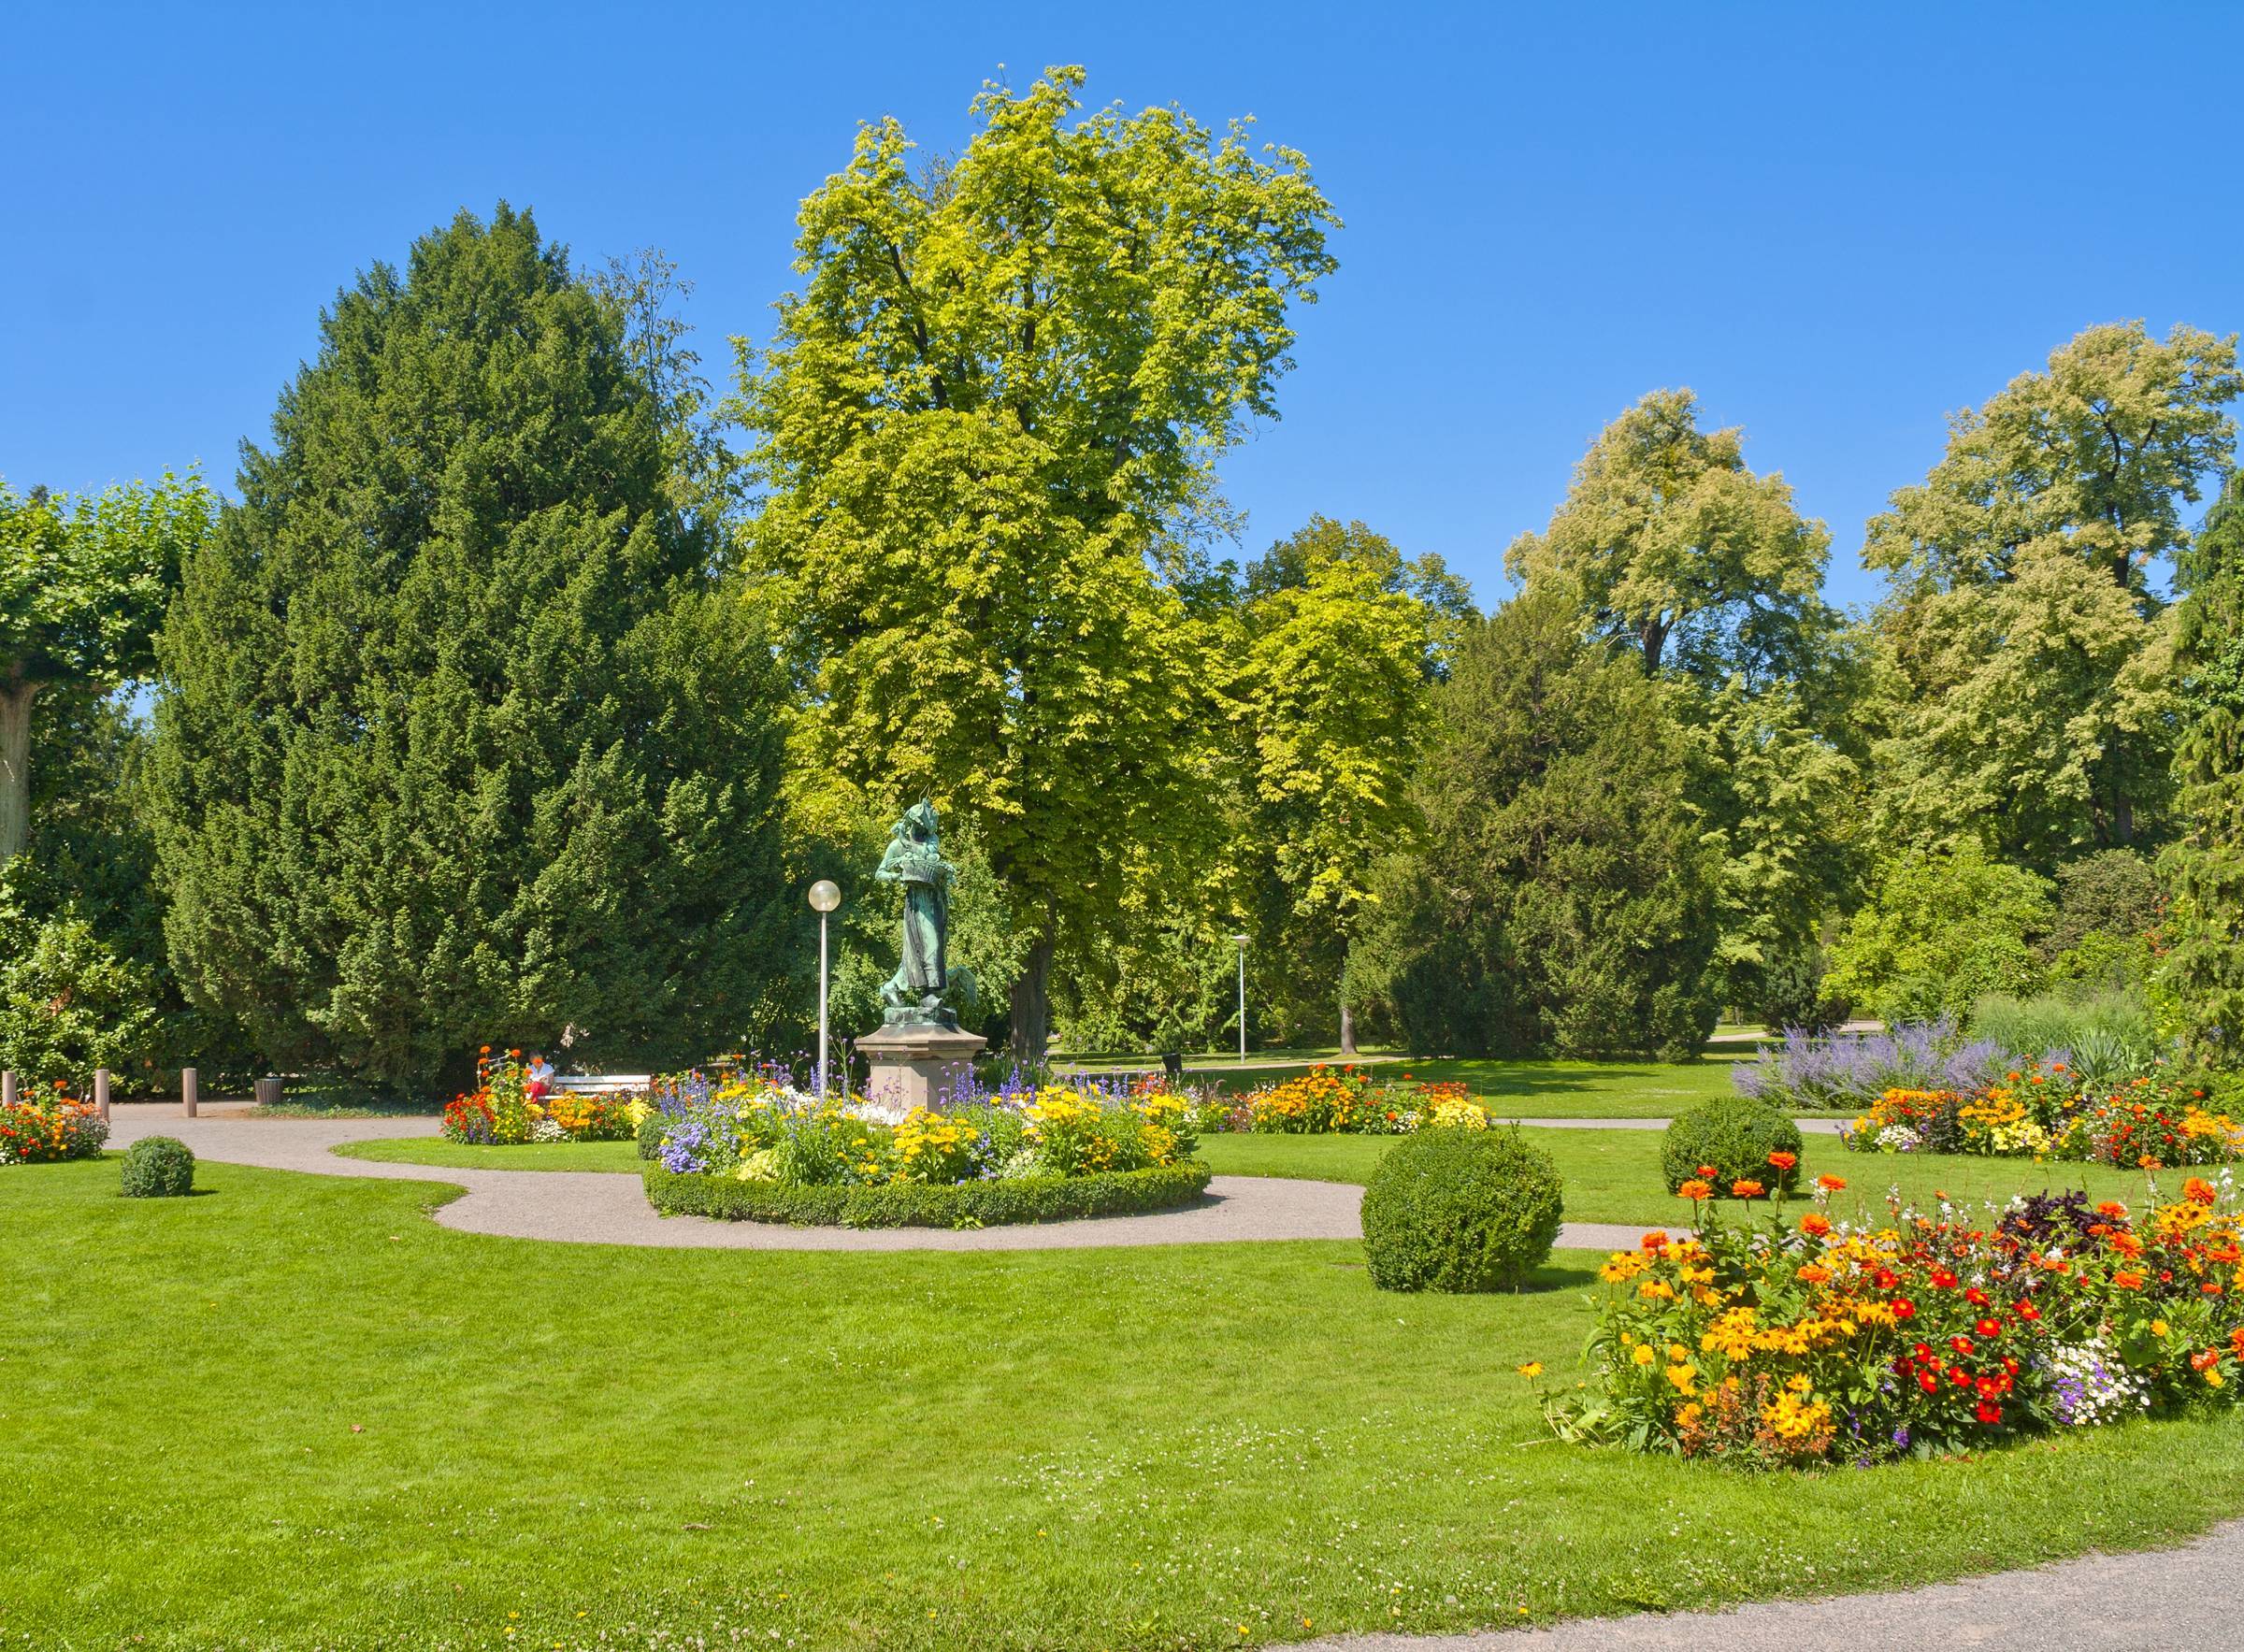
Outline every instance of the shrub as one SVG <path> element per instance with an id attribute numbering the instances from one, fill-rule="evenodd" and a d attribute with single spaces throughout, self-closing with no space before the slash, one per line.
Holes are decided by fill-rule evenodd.
<path id="1" fill-rule="evenodd" d="M 183 1197 L 192 1191 L 195 1161 L 191 1149 L 175 1138 L 157 1136 L 138 1140 L 126 1153 L 122 1163 L 121 1192 L 124 1198 Z"/>
<path id="2" fill-rule="evenodd" d="M 1362 1225 L 1371 1277 L 1381 1289 L 1467 1292 L 1516 1287 L 1548 1256 L 1558 1234 L 1562 1212 L 1562 1184 L 1551 1159 L 1511 1130 L 1439 1128 L 1419 1132 L 1387 1154 L 1374 1172 L 1363 1198 Z"/>
<path id="3" fill-rule="evenodd" d="M 912 1181 L 808 1185 L 667 1170 L 657 1162 L 642 1171 L 649 1202 L 658 1213 L 804 1226 L 971 1228 L 1138 1214 L 1192 1203 L 1204 1193 L 1212 1173 L 1204 1162 L 1190 1160 L 1138 1170 L 1067 1177 L 1045 1175 L 941 1185 Z"/>
<path id="4" fill-rule="evenodd" d="M 1667 1190 L 1674 1193 L 1693 1180 L 1710 1183 L 1718 1199 L 1742 1182 L 1789 1193 L 1798 1185 L 1803 1137 L 1792 1121 L 1772 1106 L 1746 1098 L 1717 1098 L 1680 1115 L 1668 1126 L 1662 1141 L 1662 1168 Z M 1792 1163 L 1781 1166 L 1772 1163 L 1772 1155 L 1790 1156 Z"/>
<path id="5" fill-rule="evenodd" d="M 1832 949 L 1823 989 L 1891 1022 L 1924 1018 L 1939 1013 L 1959 1013 L 1985 993 L 2030 988 L 2039 971 L 2029 940 L 2048 929 L 2052 914 L 2050 883 L 2025 869 L 1992 860 L 1978 844 L 1966 841 L 1948 857 L 1912 853 L 1886 866 L 1871 900 L 1856 912 Z"/>
<path id="6" fill-rule="evenodd" d="M 670 1122 L 669 1117 L 658 1111 L 651 1111 L 641 1117 L 635 1130 L 635 1139 L 639 1157 L 644 1160 L 654 1160 L 659 1156 L 665 1135 Z"/>

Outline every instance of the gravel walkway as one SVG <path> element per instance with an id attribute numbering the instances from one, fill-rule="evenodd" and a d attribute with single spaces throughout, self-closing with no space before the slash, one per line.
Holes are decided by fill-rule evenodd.
<path id="1" fill-rule="evenodd" d="M 1487 1631 L 1457 1636 L 1363 1635 L 1307 1643 L 1302 1652 L 1614 1652 L 1693 1645 L 1720 1646 L 1724 1652 L 1797 1652 L 1840 1646 L 1850 1652 L 1925 1652 L 1926 1647 L 1987 1649 L 1991 1652 L 2149 1652 L 2152 1649 L 2244 1647 L 2244 1634 L 2233 1621 L 2233 1602 L 2244 1597 L 2244 1521 L 2237 1520 L 2180 1547 L 2117 1555 L 2093 1554 L 2075 1560 L 1922 1587 L 1814 1600 L 1756 1603 L 1726 1611 L 1581 1620 L 1547 1630 Z"/>
<path id="2" fill-rule="evenodd" d="M 216 1115 L 185 1119 L 172 1104 L 115 1107 L 110 1144 L 121 1148 L 146 1135 L 171 1134 L 210 1160 L 322 1174 L 437 1182 L 462 1186 L 466 1194 L 434 1212 L 437 1223 L 458 1230 L 520 1238 L 662 1247 L 772 1250 L 1028 1250 L 1129 1245 L 1360 1238 L 1360 1187 L 1294 1179 L 1217 1176 L 1202 1201 L 1179 1210 L 1138 1215 L 975 1229 L 797 1228 L 656 1214 L 648 1204 L 639 1177 L 627 1173 L 498 1171 L 393 1163 L 337 1156 L 330 1149 L 347 1142 L 437 1135 L 437 1121 L 425 1118 L 309 1120 Z M 1566 1224 L 1560 1245 L 1609 1250 L 1636 1244 L 1641 1228 L 1606 1224 Z"/>

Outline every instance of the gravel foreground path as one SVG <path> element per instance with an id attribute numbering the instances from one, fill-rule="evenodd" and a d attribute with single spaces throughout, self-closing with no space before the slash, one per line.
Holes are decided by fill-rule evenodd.
<path id="1" fill-rule="evenodd" d="M 2244 1596 L 2244 1521 L 2233 1521 L 2179 1547 L 2115 1555 L 2096 1554 L 2035 1569 L 1993 1573 L 1953 1583 L 1818 1600 L 1762 1602 L 1723 1611 L 1582 1620 L 1546 1630 L 1493 1630 L 1463 1635 L 1359 1635 L 1305 1643 L 1296 1652 L 1614 1652 L 1693 1645 L 1720 1646 L 1724 1652 L 1806 1652 L 1826 1647 L 1854 1652 L 1926 1652 L 1926 1648 L 1970 1648 L 1999 1652 L 2150 1652 L 2154 1648 L 2244 1648 L 2244 1631 L 2233 1619 L 2234 1604 Z"/>

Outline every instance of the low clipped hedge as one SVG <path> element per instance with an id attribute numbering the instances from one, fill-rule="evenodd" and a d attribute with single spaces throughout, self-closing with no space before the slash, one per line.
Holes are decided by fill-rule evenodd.
<path id="1" fill-rule="evenodd" d="M 1367 1263 L 1374 1283 L 1384 1290 L 1466 1293 L 1518 1287 L 1552 1250 L 1562 1220 L 1562 1183 L 1551 1158 L 1510 1130 L 1436 1128 L 1406 1139 L 1383 1156 L 1368 1182 L 1361 1207 Z"/>
<path id="2" fill-rule="evenodd" d="M 642 1172 L 648 1200 L 657 1213 L 800 1226 L 970 1228 L 1046 1222 L 1146 1213 L 1191 1203 L 1204 1194 L 1213 1171 L 1204 1162 L 1191 1159 L 1181 1164 L 1078 1177 L 1033 1177 L 940 1185 L 913 1183 L 847 1185 L 789 1185 L 698 1173 L 671 1172 L 659 1164 L 649 1164 Z"/>
<path id="3" fill-rule="evenodd" d="M 156 1135 L 135 1142 L 122 1157 L 120 1193 L 126 1198 L 185 1197 L 193 1191 L 195 1159 L 192 1150 L 176 1138 Z"/>
<path id="4" fill-rule="evenodd" d="M 1662 1168 L 1667 1190 L 1672 1194 L 1708 1165 L 1717 1172 L 1711 1179 L 1716 1198 L 1726 1197 L 1736 1181 L 1750 1179 L 1772 1190 L 1781 1186 L 1787 1194 L 1794 1191 L 1804 1172 L 1800 1163 L 1781 1172 L 1768 1163 L 1771 1153 L 1789 1153 L 1798 1161 L 1805 1152 L 1803 1135 L 1790 1116 L 1764 1102 L 1742 1097 L 1713 1099 L 1679 1115 L 1667 1127 L 1662 1142 Z"/>

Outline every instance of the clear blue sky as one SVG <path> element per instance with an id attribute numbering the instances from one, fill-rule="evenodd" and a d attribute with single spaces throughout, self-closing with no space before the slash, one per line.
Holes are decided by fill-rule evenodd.
<path id="1" fill-rule="evenodd" d="M 1176 102 L 1208 123 L 1252 113 L 1264 136 L 1305 150 L 1346 223 L 1324 303 L 1306 313 L 1283 412 L 1226 467 L 1253 550 L 1316 512 L 1365 519 L 1413 552 L 1438 551 L 1494 598 L 1505 543 L 1546 520 L 1587 439 L 1646 389 L 1687 383 L 1834 532 L 1833 594 L 1850 602 L 1875 594 L 1856 561 L 1863 518 L 1938 456 L 1947 411 L 1982 399 L 2088 323 L 2137 317 L 2230 331 L 2244 323 L 2244 214 L 2237 210 L 2244 6 L 1610 7 L 1168 6 L 489 7 L 24 7 L 11 18 L 0 138 L 9 187 L 0 290 L 0 476 L 72 491 L 197 459 L 230 490 L 237 440 L 264 434 L 277 391 L 315 344 L 316 314 L 343 282 L 461 208 L 524 203 L 583 260 L 659 244 L 698 286 L 689 312 L 718 366 L 729 333 L 764 336 L 787 271 L 795 203 L 846 158 L 856 122 L 892 111 L 933 149 L 963 141 L 968 99 L 1002 65 L 1016 84 L 1052 62 L 1086 64 L 1093 101 Z"/>

